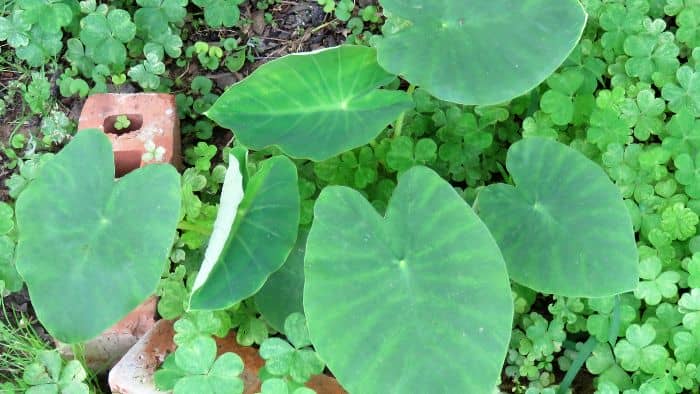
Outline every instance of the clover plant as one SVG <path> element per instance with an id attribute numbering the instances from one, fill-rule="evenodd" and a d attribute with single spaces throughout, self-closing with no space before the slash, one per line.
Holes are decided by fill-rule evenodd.
<path id="1" fill-rule="evenodd" d="M 31 394 L 57 393 L 65 394 L 87 394 L 89 391 L 88 386 L 84 381 L 87 377 L 87 373 L 80 362 L 76 360 L 72 360 L 65 363 L 57 351 L 53 350 L 45 350 L 37 355 L 37 360 L 26 368 L 23 375 L 23 382 L 29 386 L 24 393 Z"/>
<path id="2" fill-rule="evenodd" d="M 154 375 L 156 387 L 161 390 L 172 390 L 174 394 L 199 393 L 238 394 L 243 393 L 243 381 L 239 376 L 243 370 L 243 362 L 237 354 L 228 352 L 217 356 L 217 345 L 211 335 L 224 336 L 230 330 L 230 320 L 225 312 L 198 312 L 186 316 L 176 322 L 174 340 L 177 345 L 176 351 L 168 356 L 159 370 Z"/>

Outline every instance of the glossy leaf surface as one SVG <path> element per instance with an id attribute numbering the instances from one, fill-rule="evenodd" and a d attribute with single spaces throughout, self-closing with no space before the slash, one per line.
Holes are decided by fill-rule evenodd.
<path id="1" fill-rule="evenodd" d="M 276 156 L 265 161 L 255 175 L 250 178 L 246 186 L 244 196 L 237 208 L 234 221 L 214 225 L 218 231 L 226 231 L 226 237 L 210 242 L 208 249 L 214 247 L 215 243 L 220 243 L 212 266 L 202 273 L 206 277 L 196 279 L 190 302 L 190 309 L 224 309 L 254 294 L 263 286 L 269 275 L 279 269 L 285 261 L 296 240 L 299 221 L 300 198 L 298 189 L 296 168 L 291 160 L 283 156 Z M 225 214 L 237 202 L 227 199 L 236 195 L 223 189 L 219 215 Z M 226 177 L 229 178 L 231 173 L 240 173 L 239 165 L 229 165 Z M 228 187 L 240 187 L 241 178 L 237 178 L 237 183 L 229 183 Z"/>
<path id="2" fill-rule="evenodd" d="M 376 62 L 376 52 L 372 48 L 357 46 L 341 46 L 313 52 L 289 55 L 263 65 L 247 78 L 229 88 L 207 112 L 207 116 L 223 127 L 233 130 L 240 142 L 252 149 L 258 150 L 270 146 L 277 146 L 289 156 L 320 161 L 369 142 L 404 111 L 412 106 L 412 100 L 405 92 L 378 89 L 393 80 L 394 76 L 383 70 Z"/>
<path id="3" fill-rule="evenodd" d="M 506 166 L 516 185 L 496 184 L 483 188 L 478 197 L 478 211 L 501 248 L 512 279 L 537 291 L 573 297 L 602 297 L 632 290 L 637 286 L 638 278 L 637 266 L 638 256 L 631 218 L 618 189 L 599 166 L 572 148 L 549 139 L 532 137 L 522 140 L 512 145 L 508 152 Z"/>
<path id="4" fill-rule="evenodd" d="M 414 167 L 402 175 L 383 218 L 360 193 L 346 187 L 330 186 L 322 191 L 315 205 L 315 219 L 308 238 L 305 263 L 304 305 L 311 339 L 316 349 L 338 380 L 349 392 L 368 393 L 409 392 L 441 392 L 484 393 L 492 390 L 500 373 L 510 335 L 513 312 L 511 293 L 503 259 L 495 242 L 484 225 L 452 187 L 427 167 Z M 465 371 L 480 371 L 476 375 Z"/>
<path id="5" fill-rule="evenodd" d="M 388 19 L 383 28 L 384 37 L 376 43 L 379 64 L 388 71 L 406 78 L 410 82 L 423 88 L 440 99 L 465 104 L 493 104 L 503 102 L 527 92 L 545 79 L 565 60 L 580 38 L 586 21 L 586 14 L 578 0 L 491 0 L 487 1 L 419 0 L 380 0 Z"/>
<path id="6" fill-rule="evenodd" d="M 64 342 L 75 343 L 90 339 L 117 322 L 155 291 L 172 246 L 180 208 L 180 182 L 178 172 L 171 165 L 153 164 L 136 170 L 115 182 L 112 146 L 104 134 L 94 129 L 81 132 L 49 162 L 43 166 L 39 175 L 17 199 L 16 212 L 19 238 L 16 254 L 18 271 L 25 280 L 38 317 L 51 335 Z"/>
<path id="7" fill-rule="evenodd" d="M 300 230 L 297 241 L 290 254 L 283 266 L 269 277 L 265 284 L 255 296 L 255 303 L 258 309 L 268 323 L 277 331 L 284 332 L 284 322 L 289 315 L 295 312 L 303 312 L 304 258 L 308 231 Z"/>

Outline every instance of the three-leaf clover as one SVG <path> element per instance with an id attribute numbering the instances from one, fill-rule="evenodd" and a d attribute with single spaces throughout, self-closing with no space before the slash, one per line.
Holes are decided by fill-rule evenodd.
<path id="1" fill-rule="evenodd" d="M 80 39 L 85 46 L 85 54 L 97 63 L 111 66 L 116 71 L 123 71 L 127 53 L 124 44 L 129 42 L 135 37 L 136 31 L 136 25 L 132 23 L 130 14 L 126 11 L 118 9 L 114 9 L 106 15 L 101 14 L 97 12 L 86 16 L 81 21 Z"/>
<path id="2" fill-rule="evenodd" d="M 270 374 L 281 377 L 290 376 L 296 383 L 304 383 L 310 379 L 312 375 L 321 373 L 325 367 L 324 363 L 314 351 L 310 349 L 311 343 L 305 317 L 300 313 L 293 313 L 285 319 L 284 328 L 289 342 L 275 337 L 266 339 L 260 346 L 260 356 L 266 360 L 265 368 Z"/>
<path id="3" fill-rule="evenodd" d="M 224 353 L 216 359 L 216 345 L 211 338 L 202 338 L 184 346 L 179 346 L 173 354 L 169 355 L 159 370 L 155 372 L 154 379 L 156 386 L 159 390 L 172 390 L 174 394 L 208 393 L 219 394 L 239 394 L 243 392 L 244 383 L 240 376 L 244 367 L 243 362 L 236 353 Z"/>
<path id="4" fill-rule="evenodd" d="M 581 86 L 584 81 L 584 75 L 580 72 L 576 70 L 570 70 L 560 74 L 554 74 L 547 79 L 547 84 L 551 89 L 545 92 L 540 99 L 540 106 L 543 112 L 549 114 L 554 124 L 559 125 L 565 125 L 571 122 L 573 118 L 575 109 L 574 102 L 574 96 L 576 92 Z"/>
<path id="5" fill-rule="evenodd" d="M 591 374 L 600 375 L 601 382 L 610 382 L 618 387 L 627 388 L 631 386 L 631 380 L 629 377 L 616 361 L 610 346 L 604 342 L 600 342 L 594 349 L 590 356 L 586 361 L 586 367 Z M 617 390 L 613 393 L 618 394 Z"/>
<path id="6" fill-rule="evenodd" d="M 244 301 L 244 302 L 240 304 L 237 310 L 232 313 L 231 320 L 232 328 L 236 328 L 236 339 L 238 343 L 244 346 L 249 346 L 255 344 L 261 344 L 268 338 L 269 332 L 266 323 L 261 319 L 257 317 L 257 310 Z"/>
<path id="7" fill-rule="evenodd" d="M 186 268 L 182 265 L 178 265 L 176 269 L 166 277 L 162 279 L 158 286 L 156 293 L 160 298 L 157 305 L 158 314 L 165 319 L 172 320 L 182 315 L 186 308 L 188 291 L 184 283 L 184 279 L 186 272 Z"/>
<path id="8" fill-rule="evenodd" d="M 700 46 L 700 8 L 694 6 L 685 8 L 676 16 L 675 20 L 678 27 L 675 36 L 678 41 L 685 44 L 690 48 L 694 48 Z"/>
<path id="9" fill-rule="evenodd" d="M 688 111 L 695 116 L 700 116 L 700 75 L 689 66 L 685 65 L 680 67 L 676 73 L 676 77 L 679 84 L 671 83 L 665 85 L 662 90 L 662 95 L 668 102 L 668 108 L 676 114 L 684 110 Z"/>
<path id="10" fill-rule="evenodd" d="M 244 0 L 193 0 L 194 4 L 204 9 L 204 17 L 207 25 L 214 28 L 222 26 L 227 27 L 232 27 L 239 21 L 240 13 L 238 6 Z"/>
<path id="11" fill-rule="evenodd" d="M 150 52 L 146 54 L 146 58 L 142 63 L 135 66 L 129 70 L 128 75 L 142 87 L 145 89 L 157 89 L 160 85 L 160 80 L 159 75 L 165 73 L 165 67 L 164 63 L 160 61 L 155 53 Z"/>
<path id="12" fill-rule="evenodd" d="M 692 157 L 688 154 L 679 154 L 674 160 L 674 163 L 676 170 L 674 175 L 676 180 L 682 185 L 684 185 L 686 193 L 691 197 L 696 198 L 700 198 L 700 153 Z"/>
<path id="13" fill-rule="evenodd" d="M 662 212 L 661 216 L 660 229 L 672 236 L 672 240 L 685 240 L 695 235 L 697 225 L 700 220 L 695 212 L 689 208 L 685 207 L 684 203 L 675 203 L 668 207 Z"/>
<path id="14" fill-rule="evenodd" d="M 387 166 L 391 169 L 400 172 L 406 171 L 413 166 L 419 164 L 425 164 L 434 161 L 437 157 L 437 146 L 434 140 L 429 138 L 420 139 L 415 142 L 410 138 L 406 136 L 401 136 L 391 141 L 391 146 L 386 157 Z"/>
<path id="15" fill-rule="evenodd" d="M 142 156 L 142 162 L 159 162 L 163 161 L 164 156 L 167 150 L 164 147 L 156 145 L 153 140 L 147 140 L 144 144 L 144 149 L 145 151 Z"/>
<path id="16" fill-rule="evenodd" d="M 687 266 L 687 270 L 689 274 L 687 281 L 688 281 L 688 285 L 692 288 L 700 288 L 700 253 L 694 253 L 691 258 L 688 259 Z"/>
<path id="17" fill-rule="evenodd" d="M 134 20 L 139 29 L 143 29 L 148 32 L 150 38 L 169 30 L 169 23 L 182 23 L 187 13 L 186 8 L 189 0 L 137 0 L 137 4 L 141 7 L 134 13 Z"/>
<path id="18" fill-rule="evenodd" d="M 632 372 L 639 370 L 648 373 L 654 373 L 665 367 L 665 362 L 668 357 L 668 351 L 661 345 L 653 344 L 656 334 L 654 327 L 649 324 L 638 325 L 634 324 L 627 329 L 625 339 L 620 340 L 615 346 L 614 353 L 622 367 L 626 370 Z"/>
<path id="19" fill-rule="evenodd" d="M 129 119 L 126 115 L 118 115 L 115 120 L 114 127 L 117 130 L 121 130 L 125 129 L 129 127 L 131 123 Z"/>
<path id="20" fill-rule="evenodd" d="M 23 381 L 30 386 L 25 393 L 30 394 L 50 394 L 48 393 L 80 394 L 89 392 L 88 387 L 84 382 L 88 375 L 78 360 L 72 360 L 64 365 L 60 355 L 55 350 L 45 350 L 38 354 L 35 362 L 29 365 L 25 370 L 23 376 Z"/>
<path id="21" fill-rule="evenodd" d="M 679 311 L 683 314 L 683 326 L 690 330 L 694 330 L 700 328 L 700 289 L 694 288 L 688 293 L 682 295 L 678 302 Z"/>
<path id="22" fill-rule="evenodd" d="M 648 256 L 640 256 L 639 273 L 641 280 L 634 292 L 636 297 L 642 299 L 649 305 L 658 305 L 662 298 L 671 298 L 677 294 L 677 284 L 681 278 L 679 273 L 675 271 L 666 271 L 662 272 L 662 263 L 659 257 L 655 255 Z"/>
<path id="23" fill-rule="evenodd" d="M 667 76 L 672 76 L 679 65 L 677 57 L 679 53 L 679 48 L 675 45 L 673 33 L 667 32 L 663 32 L 666 26 L 664 20 L 656 20 L 652 22 L 646 19 L 645 23 L 652 32 L 628 36 L 624 43 L 624 52 L 631 57 L 625 62 L 625 68 L 629 76 L 636 77 L 645 82 L 651 82 L 653 76 L 656 81 L 660 75 Z"/>
<path id="24" fill-rule="evenodd" d="M 674 157 L 683 154 L 689 154 L 700 149 L 700 133 L 696 133 L 700 127 L 700 123 L 691 112 L 684 110 L 673 116 L 666 126 L 667 135 L 662 138 L 662 146 L 671 152 Z"/>

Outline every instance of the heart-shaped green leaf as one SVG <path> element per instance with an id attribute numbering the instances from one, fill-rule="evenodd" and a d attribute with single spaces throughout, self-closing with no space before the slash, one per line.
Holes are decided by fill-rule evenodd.
<path id="1" fill-rule="evenodd" d="M 220 125 L 233 130 L 241 143 L 256 150 L 275 145 L 291 157 L 304 158 L 320 161 L 367 143 L 378 135 L 385 126 L 397 118 L 401 112 L 412 106 L 412 99 L 404 92 L 378 89 L 393 80 L 394 76 L 384 71 L 376 62 L 376 52 L 373 48 L 358 46 L 342 46 L 313 52 L 289 55 L 263 65 L 247 78 L 229 88 L 205 114 Z"/>
<path id="2" fill-rule="evenodd" d="M 508 152 L 506 164 L 516 186 L 501 184 L 490 185 L 480 192 L 477 203 L 479 214 L 488 227 L 501 248 L 512 279 L 537 291 L 573 297 L 603 297 L 632 290 L 637 286 L 638 278 L 637 266 L 638 256 L 631 218 L 619 191 L 600 167 L 572 148 L 552 140 L 541 138 L 527 138 L 512 145 Z"/>
<path id="3" fill-rule="evenodd" d="M 307 242 L 305 265 L 304 307 L 312 343 L 339 381 L 349 392 L 368 393 L 406 392 L 424 393 L 433 392 L 484 393 L 492 391 L 500 374 L 510 336 L 513 307 L 505 264 L 496 244 L 485 226 L 451 186 L 430 169 L 418 166 L 402 174 L 383 219 L 361 193 L 345 187 L 333 186 L 323 189 L 316 203 L 315 217 Z"/>
<path id="4" fill-rule="evenodd" d="M 586 21 L 586 14 L 578 0 L 491 0 L 487 1 L 421 0 L 381 0 L 384 12 L 388 19 L 382 30 L 384 36 L 376 42 L 379 64 L 388 71 L 402 76 L 412 83 L 422 87 L 438 98 L 463 104 L 495 104 L 522 95 L 543 81 L 565 60 L 580 38 Z"/>
<path id="5" fill-rule="evenodd" d="M 173 243 L 180 207 L 180 188 L 179 175 L 171 165 L 153 164 L 137 170 L 115 182 L 112 146 L 104 134 L 96 130 L 81 131 L 55 158 L 43 166 L 39 175 L 19 196 L 16 206 L 16 214 L 19 239 L 16 253 L 17 269 L 26 282 L 37 316 L 52 335 L 62 341 L 72 343 L 88 340 L 114 324 L 155 291 Z"/>
<path id="6" fill-rule="evenodd" d="M 265 284 L 255 296 L 255 304 L 266 321 L 277 331 L 286 332 L 284 328 L 285 319 L 294 312 L 303 312 L 304 258 L 308 231 L 300 230 L 296 243 L 283 266 L 269 277 Z"/>
<path id="7" fill-rule="evenodd" d="M 300 203 L 296 168 L 290 160 L 283 156 L 276 156 L 265 161 L 257 173 L 248 181 L 243 198 L 239 201 L 242 178 L 237 159 L 231 155 L 222 193 L 220 208 L 202 266 L 194 282 L 190 305 L 190 309 L 224 309 L 254 294 L 262 287 L 269 275 L 279 269 L 285 261 L 297 237 Z"/>

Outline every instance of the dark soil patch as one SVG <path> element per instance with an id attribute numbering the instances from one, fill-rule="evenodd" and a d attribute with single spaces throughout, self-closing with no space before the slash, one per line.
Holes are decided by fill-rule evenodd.
<path id="1" fill-rule="evenodd" d="M 51 336 L 46 331 L 37 318 L 33 308 L 26 288 L 24 288 L 20 291 L 9 295 L 3 298 L 4 308 L 0 308 L 0 322 L 10 325 L 16 326 L 21 322 L 17 321 L 23 317 L 27 319 L 33 329 L 42 340 L 47 344 L 52 347 L 53 343 Z"/>

